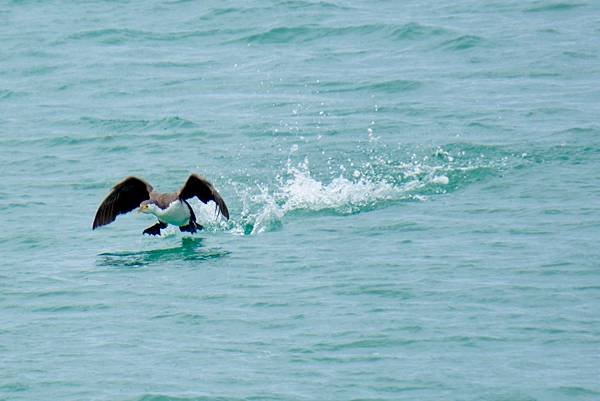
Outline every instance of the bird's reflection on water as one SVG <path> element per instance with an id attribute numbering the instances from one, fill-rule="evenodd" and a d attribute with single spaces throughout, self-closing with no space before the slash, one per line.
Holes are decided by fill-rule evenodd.
<path id="1" fill-rule="evenodd" d="M 98 254 L 97 265 L 102 266 L 127 268 L 142 267 L 158 263 L 182 261 L 202 261 L 214 259 L 226 256 L 229 252 L 218 249 L 211 249 L 203 248 L 203 242 L 202 238 L 191 238 L 187 237 L 181 239 L 181 245 L 176 247 L 139 251 L 107 252 Z"/>

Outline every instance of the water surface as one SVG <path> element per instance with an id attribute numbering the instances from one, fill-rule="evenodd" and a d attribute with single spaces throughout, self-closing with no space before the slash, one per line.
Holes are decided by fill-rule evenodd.
<path id="1" fill-rule="evenodd" d="M 0 217 L 0 399 L 5 400 L 499 400 L 594 400 L 600 398 L 599 184 L 600 176 L 599 6 L 596 2 L 282 1 L 109 1 L 14 1 L 0 4 Z M 169 229 L 161 238 L 142 237 L 141 231 L 153 223 L 149 216 L 130 214 L 92 233 L 91 224 L 98 205 L 113 185 L 127 175 L 140 175 L 162 191 L 176 191 L 192 170 L 208 177 L 227 200 L 231 221 L 215 221 L 212 205 L 193 204 L 206 231 L 193 237 Z"/>

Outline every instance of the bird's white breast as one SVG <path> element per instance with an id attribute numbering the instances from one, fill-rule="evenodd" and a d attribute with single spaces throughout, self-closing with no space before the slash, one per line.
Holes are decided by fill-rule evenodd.
<path id="1" fill-rule="evenodd" d="M 163 222 L 178 226 L 181 226 L 189 224 L 190 214 L 188 207 L 182 202 L 179 199 L 173 202 L 164 210 L 157 216 Z"/>

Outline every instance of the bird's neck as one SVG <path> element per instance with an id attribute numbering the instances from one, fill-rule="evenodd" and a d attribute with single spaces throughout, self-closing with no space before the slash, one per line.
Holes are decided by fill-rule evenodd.
<path id="1" fill-rule="evenodd" d="M 151 209 L 150 207 L 150 212 L 154 215 L 159 218 L 163 216 L 164 215 L 164 211 L 157 206 L 156 205 L 152 205 Z"/>

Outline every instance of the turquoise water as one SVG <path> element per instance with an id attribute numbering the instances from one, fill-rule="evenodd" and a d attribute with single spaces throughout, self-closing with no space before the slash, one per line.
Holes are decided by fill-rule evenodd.
<path id="1" fill-rule="evenodd" d="M 600 120 L 600 3 L 593 1 L 229 1 L 13 1 L 0 3 L 0 217 L 0 399 L 7 400 L 596 400 L 600 399 Z M 147 215 L 130 214 L 96 231 L 90 230 L 95 211 L 112 186 L 127 175 L 140 175 L 161 191 L 176 191 L 192 171 L 206 175 L 221 192 L 231 210 L 230 222 L 215 221 L 212 206 L 194 205 L 207 230 L 193 237 L 170 229 L 159 239 L 140 235 L 154 221 Z"/>

